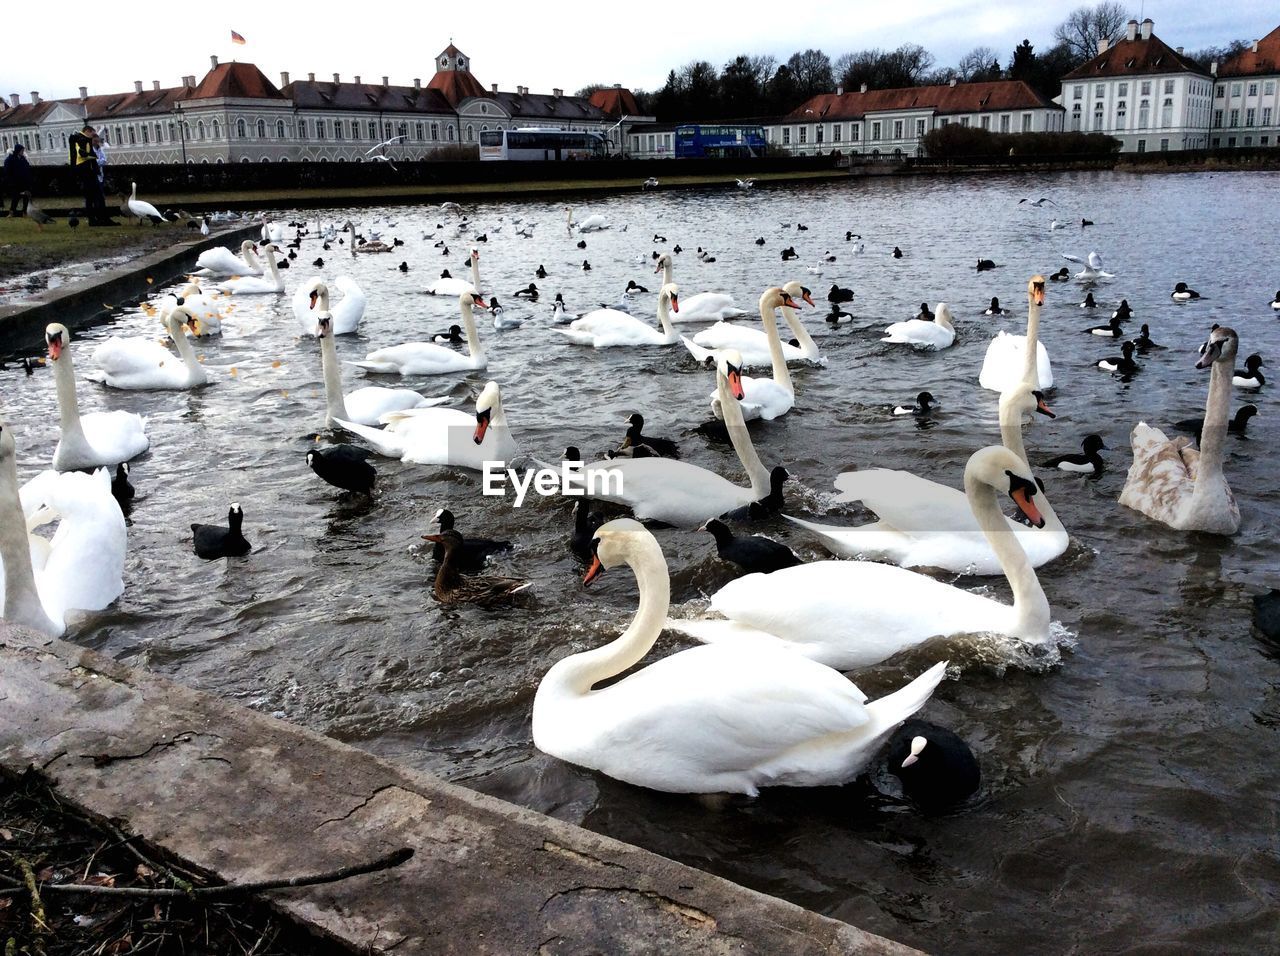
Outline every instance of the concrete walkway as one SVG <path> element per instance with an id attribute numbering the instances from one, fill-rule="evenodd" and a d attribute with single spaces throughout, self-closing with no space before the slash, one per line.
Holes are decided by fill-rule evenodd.
<path id="1" fill-rule="evenodd" d="M 0 766 L 17 774 L 33 767 L 47 773 L 65 800 L 87 812 L 122 821 L 125 829 L 230 883 L 323 871 L 372 859 L 402 846 L 414 847 L 415 857 L 398 868 L 333 884 L 266 894 L 292 918 L 361 952 L 406 954 L 575 953 L 849 954 L 906 956 L 917 951 L 625 844 L 455 786 L 300 728 L 0 621 Z"/>

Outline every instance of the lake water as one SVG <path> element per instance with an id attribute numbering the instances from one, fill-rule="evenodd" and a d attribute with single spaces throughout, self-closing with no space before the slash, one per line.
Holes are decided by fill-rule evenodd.
<path id="1" fill-rule="evenodd" d="M 1234 326 L 1246 353 L 1277 354 L 1278 174 L 1079 175 L 854 181 L 846 185 L 640 193 L 575 204 L 578 219 L 599 212 L 614 224 L 579 248 L 566 234 L 561 202 L 488 202 L 468 207 L 482 250 L 482 283 L 513 313 L 538 317 L 518 330 L 496 333 L 480 315 L 489 370 L 409 381 L 426 395 L 450 395 L 465 409 L 486 379 L 499 380 L 512 430 L 527 451 L 551 460 L 570 442 L 593 454 L 620 441 L 628 412 L 643 411 L 649 433 L 681 438 L 686 459 L 733 476 L 741 471 L 730 449 L 685 432 L 703 420 L 714 379 L 680 348 L 595 352 L 549 332 L 550 299 L 559 290 L 575 312 L 617 301 L 629 278 L 657 291 L 650 252 L 681 243 L 675 274 L 683 294 L 725 290 L 753 314 L 761 288 L 799 278 L 823 301 L 832 282 L 855 289 L 854 322 L 832 330 L 810 309 L 806 321 L 830 364 L 796 370 L 796 410 L 753 431 L 764 463 L 789 467 L 788 510 L 852 524 L 866 517 L 857 507 L 827 505 L 832 478 L 850 465 L 900 467 L 956 485 L 973 449 L 998 441 L 995 395 L 976 386 L 986 344 L 998 329 L 1023 330 L 1027 278 L 1097 249 L 1116 278 L 1094 289 L 1100 303 L 1126 298 L 1160 344 L 1129 383 L 1094 367 L 1117 343 L 1080 333 L 1110 315 L 1079 308 L 1080 284 L 1050 284 L 1040 332 L 1054 363 L 1056 421 L 1038 420 L 1026 433 L 1033 461 L 1076 449 L 1086 433 L 1102 435 L 1108 468 L 1099 480 L 1041 471 L 1074 544 L 1039 575 L 1064 635 L 1060 663 L 1029 669 L 984 645 L 928 646 L 853 676 L 872 698 L 947 656 L 954 670 L 919 716 L 952 728 L 973 745 L 984 774 L 980 796 L 953 814 L 931 818 L 853 787 L 827 792 L 774 792 L 713 810 L 689 798 L 650 793 L 553 760 L 532 748 L 529 711 L 539 678 L 557 658 L 610 640 L 629 620 L 637 604 L 633 577 L 620 569 L 587 590 L 565 543 L 572 525 L 567 501 L 481 498 L 476 473 L 377 461 L 381 491 L 372 504 L 342 499 L 303 462 L 325 415 L 316 342 L 301 338 L 287 296 L 239 300 L 222 337 L 198 346 L 216 384 L 193 393 L 124 393 L 81 382 L 83 408 L 131 408 L 150 417 L 151 452 L 133 463 L 134 503 L 124 596 L 69 635 L 76 642 L 463 784 L 617 837 L 892 938 L 936 952 L 1259 952 L 1275 948 L 1280 919 L 1277 819 L 1280 652 L 1250 627 L 1251 595 L 1280 582 L 1276 551 L 1280 496 L 1273 454 L 1280 425 L 1269 385 L 1252 398 L 1261 410 L 1245 439 L 1230 438 L 1226 469 L 1244 520 L 1233 539 L 1175 532 L 1117 504 L 1136 420 L 1165 423 L 1202 413 L 1209 375 L 1192 367 L 1212 322 Z M 393 255 L 352 257 L 307 240 L 286 277 L 289 291 L 313 274 L 355 276 L 370 299 L 361 334 L 337 340 L 343 360 L 444 328 L 457 319 L 457 302 L 420 294 L 444 266 L 463 276 L 466 234 L 435 248 L 450 228 L 434 206 L 328 212 L 406 242 Z M 517 609 L 441 608 L 432 597 L 421 535 L 444 504 L 466 532 L 514 541 L 497 568 L 535 583 Z M 23 478 L 48 464 L 58 435 L 52 375 L 0 371 L 0 400 L 18 438 Z M 705 533 L 660 530 L 679 613 L 695 613 L 731 575 Z M 950 303 L 958 323 L 955 347 L 920 354 L 878 342 L 884 324 L 914 316 L 921 301 Z M 192 555 L 189 523 L 222 519 L 231 500 L 242 503 L 253 554 L 208 564 Z M 90 369 L 92 344 L 110 334 L 156 334 L 157 322 L 135 309 L 73 338 L 78 370 Z M 929 429 L 887 412 L 924 388 L 945 403 Z M 823 552 L 782 522 L 764 528 L 813 559 Z M 1177 304 L 1168 295 L 1179 279 L 1203 293 L 1200 302 Z M 1005 580 L 959 579 L 1007 601 Z M 533 280 L 545 294 L 535 307 L 510 296 Z M 981 314 L 994 294 L 1012 313 L 1000 319 Z M 1050 232 L 1051 216 L 1097 224 Z M 537 224 L 531 239 L 517 237 L 514 217 Z M 1043 196 L 1059 204 L 1035 210 L 1017 200 Z M 793 244 L 802 258 L 784 267 L 778 251 Z M 852 254 L 847 229 L 864 236 L 865 252 Z M 894 780 L 876 769 L 873 783 L 894 794 Z M 665 634 L 655 655 L 684 646 Z M 1000 267 L 977 273 L 979 256 Z"/>

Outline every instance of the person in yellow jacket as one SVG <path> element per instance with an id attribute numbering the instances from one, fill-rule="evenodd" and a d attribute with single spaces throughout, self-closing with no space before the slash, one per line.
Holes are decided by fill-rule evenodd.
<path id="1" fill-rule="evenodd" d="M 85 201 L 85 214 L 89 226 L 118 225 L 107 216 L 102 185 L 98 173 L 98 159 L 92 144 L 97 132 L 87 123 L 80 132 L 72 134 L 69 140 L 69 162 L 75 169 L 81 185 Z"/>

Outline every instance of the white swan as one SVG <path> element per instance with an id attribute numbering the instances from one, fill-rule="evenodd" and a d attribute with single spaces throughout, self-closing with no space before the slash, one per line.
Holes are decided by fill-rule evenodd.
<path id="1" fill-rule="evenodd" d="M 878 522 L 854 527 L 834 526 L 783 516 L 817 537 L 830 552 L 844 557 L 885 560 L 906 568 L 937 567 L 957 573 L 992 575 L 1003 573 L 1001 562 L 981 529 L 964 492 L 899 470 L 871 469 L 838 475 L 835 484 L 842 493 L 836 501 L 860 501 L 878 515 Z M 1065 553 L 1071 538 L 1042 491 L 1036 504 L 1045 520 L 1043 527 L 1036 529 L 1006 518 L 1007 530 L 1015 534 L 1032 567 L 1039 567 Z M 1027 465 L 1028 461 L 1021 431 L 1023 418 L 1038 412 L 1053 417 L 1040 394 L 1023 383 L 1000 397 L 1000 425 L 1003 444 Z"/>
<path id="2" fill-rule="evenodd" d="M 264 213 L 261 217 L 261 228 L 260 235 L 263 242 L 277 243 L 285 241 L 285 229 L 282 224 L 269 220 Z"/>
<path id="3" fill-rule="evenodd" d="M 682 461 L 666 458 L 613 459 L 586 466 L 586 483 L 588 496 L 629 506 L 638 519 L 661 521 L 679 527 L 697 527 L 706 520 L 765 498 L 771 490 L 769 473 L 757 455 L 738 404 L 742 397 L 740 356 L 732 350 L 724 350 L 717 354 L 717 378 L 726 427 L 735 451 L 747 472 L 750 483 L 748 487 L 742 487 L 711 471 Z M 775 297 L 768 305 L 774 309 L 780 304 L 780 297 Z"/>
<path id="4" fill-rule="evenodd" d="M 795 399 L 795 390 L 783 351 L 772 308 L 768 308 L 766 303 L 774 299 L 773 293 L 784 290 L 768 289 L 760 297 L 760 316 L 768 341 L 772 367 L 772 378 L 742 377 L 741 381 L 744 397 L 740 404 L 744 420 L 762 419 L 772 420 L 783 415 L 793 407 Z M 719 397 L 718 388 L 709 395 L 712 412 L 716 418 L 723 418 Z M 794 306 L 794 301 L 783 291 L 783 307 Z"/>
<path id="5" fill-rule="evenodd" d="M 12 431 L 0 420 L 0 561 L 3 565 L 3 582 L 0 586 L 0 617 L 59 637 L 65 630 L 67 613 L 73 610 L 101 610 L 123 593 L 123 569 L 126 545 L 124 518 L 110 491 L 110 476 L 103 468 L 93 475 L 44 473 L 29 482 L 22 492 L 32 491 L 31 510 L 46 519 L 60 518 L 58 529 L 50 541 L 27 534 L 28 523 L 17 485 L 16 454 Z M 39 551 L 39 566 L 33 565 L 33 551 Z"/>
<path id="6" fill-rule="evenodd" d="M 99 382 L 115 388 L 130 390 L 181 390 L 207 384 L 208 378 L 204 367 L 200 364 L 184 331 L 184 326 L 198 321 L 185 304 L 168 309 L 163 321 L 178 353 L 177 358 L 165 347 L 150 339 L 111 337 L 97 347 L 93 355 L 99 370 L 86 374 L 86 379 Z"/>
<path id="7" fill-rule="evenodd" d="M 723 293 L 703 292 L 686 297 L 683 301 L 680 316 L 673 321 L 680 323 L 697 323 L 719 321 L 746 315 L 746 311 L 736 306 L 732 296 Z M 670 253 L 663 253 L 656 262 L 654 272 L 664 272 L 664 284 L 673 284 L 673 260 Z"/>
<path id="8" fill-rule="evenodd" d="M 884 330 L 887 335 L 879 341 L 899 344 L 905 344 L 933 349 L 942 349 L 951 346 L 955 339 L 955 331 L 949 306 L 945 303 L 938 303 L 934 311 L 934 319 L 930 321 L 915 319 L 894 323 Z"/>
<path id="9" fill-rule="evenodd" d="M 153 204 L 137 199 L 137 184 L 133 181 L 131 194 L 127 202 L 128 211 L 138 219 L 139 225 L 144 217 L 152 220 L 154 225 L 156 220 L 163 222 L 165 218 Z"/>
<path id="10" fill-rule="evenodd" d="M 1034 389 L 1050 389 L 1053 385 L 1053 375 L 1047 350 L 1038 338 L 1040 315 L 1045 293 L 1045 278 L 1036 274 L 1028 281 L 1028 330 L 1025 336 L 1011 334 L 1001 330 L 989 345 L 979 377 L 979 383 L 982 388 L 1004 393 L 1020 382 L 1027 382 Z M 1035 362 L 1031 361 L 1027 342 L 1034 342 Z"/>
<path id="11" fill-rule="evenodd" d="M 80 415 L 71 352 L 69 348 L 70 334 L 64 325 L 54 323 L 47 326 L 45 336 L 49 359 L 53 366 L 60 417 L 60 438 L 53 457 L 53 468 L 59 471 L 79 470 L 120 463 L 140 455 L 149 447 L 145 419 L 135 413 L 120 410 Z"/>
<path id="12" fill-rule="evenodd" d="M 264 270 L 261 262 L 256 255 L 257 250 L 253 241 L 245 239 L 241 244 L 241 254 L 238 258 L 228 247 L 219 247 L 202 252 L 196 262 L 197 270 L 192 274 L 205 277 L 216 276 L 235 276 L 262 275 Z"/>
<path id="13" fill-rule="evenodd" d="M 626 562 L 635 572 L 640 593 L 638 613 L 623 634 L 605 646 L 565 657 L 552 666 L 540 683 L 533 703 L 532 730 L 535 746 L 552 756 L 638 786 L 678 793 L 734 792 L 755 796 L 763 786 L 826 786 L 847 783 L 863 770 L 895 727 L 923 706 L 946 672 L 941 662 L 901 689 L 869 704 L 858 687 L 831 669 L 769 646 L 698 647 L 672 654 L 601 689 L 592 686 L 627 671 L 650 651 L 660 632 L 669 606 L 669 573 L 663 554 L 652 534 L 632 519 L 617 519 L 595 531 L 595 558 L 584 580 L 589 583 L 605 569 Z"/>
<path id="14" fill-rule="evenodd" d="M 427 399 L 411 389 L 366 386 L 345 394 L 342 390 L 331 316 L 323 310 L 316 318 L 315 336 L 320 340 L 322 370 L 326 400 L 326 427 L 332 427 L 335 421 L 343 420 L 369 426 L 378 424 L 382 416 L 396 411 L 443 404 L 449 401 L 447 397 Z"/>
<path id="15" fill-rule="evenodd" d="M 410 375 L 430 375 L 480 369 L 487 367 L 487 359 L 476 330 L 473 307 L 488 308 L 485 302 L 477 293 L 465 292 L 457 297 L 468 343 L 468 354 L 464 355 L 444 346 L 426 342 L 411 342 L 376 350 L 367 354 L 365 360 L 353 364 L 375 373 Z"/>
<path id="16" fill-rule="evenodd" d="M 330 308 L 330 291 L 327 283 L 320 277 L 311 278 L 295 292 L 291 302 L 294 313 L 304 336 L 315 334 L 316 326 L 315 312 L 328 312 L 331 317 L 330 326 L 333 334 L 349 334 L 357 332 L 366 310 L 367 300 L 362 288 L 349 276 L 339 276 L 333 284 L 343 292 L 343 297 L 334 308 Z"/>
<path id="17" fill-rule="evenodd" d="M 1163 432 L 1140 421 L 1130 435 L 1134 457 L 1118 502 L 1178 530 L 1195 530 L 1227 535 L 1238 532 L 1240 521 L 1239 509 L 1223 472 L 1233 365 L 1238 349 L 1238 336 L 1231 328 L 1219 327 L 1213 330 L 1195 367 L 1212 369 L 1199 451 L 1190 447 L 1190 438 L 1168 439 Z"/>
<path id="18" fill-rule="evenodd" d="M 552 329 L 576 344 L 588 345 L 598 349 L 603 348 L 631 346 L 666 346 L 675 344 L 679 337 L 671 324 L 671 313 L 681 310 L 677 285 L 664 283 L 658 294 L 657 314 L 662 331 L 655 329 L 648 323 L 626 313 L 613 309 L 600 309 L 592 311 L 570 323 L 567 327 Z"/>
<path id="19" fill-rule="evenodd" d="M 427 294 L 454 297 L 461 295 L 465 292 L 480 293 L 482 287 L 480 282 L 479 265 L 479 254 L 477 249 L 471 248 L 469 256 L 471 275 L 471 280 L 452 278 L 443 278 L 435 280 L 426 290 Z"/>
<path id="20" fill-rule="evenodd" d="M 736 323 L 719 322 L 695 334 L 694 339 L 682 338 L 682 342 L 693 357 L 701 363 L 708 364 L 714 361 L 714 350 L 733 348 L 742 355 L 742 368 L 766 367 L 772 365 L 772 352 L 766 331 L 745 327 Z M 783 357 L 789 362 L 802 361 L 826 366 L 827 362 L 797 315 L 794 302 L 781 305 L 782 314 L 799 345 L 782 344 Z M 798 282 L 792 281 L 781 288 L 792 299 L 802 298 L 812 306 L 811 293 Z"/>
<path id="21" fill-rule="evenodd" d="M 368 427 L 344 420 L 334 420 L 337 424 L 368 442 L 378 454 L 410 463 L 457 466 L 482 471 L 486 462 L 497 462 L 504 467 L 520 453 L 506 420 L 498 384 L 490 380 L 477 399 L 474 416 L 455 409 L 433 408 L 415 408 L 388 414 L 383 417 L 386 427 L 382 429 Z"/>
<path id="22" fill-rule="evenodd" d="M 1113 278 L 1114 274 L 1104 271 L 1102 257 L 1095 251 L 1091 251 L 1085 260 L 1073 255 L 1064 254 L 1063 258 L 1083 266 L 1080 272 L 1075 274 L 1075 278 L 1082 281 L 1091 282 L 1101 278 Z"/>
<path id="23" fill-rule="evenodd" d="M 267 245 L 263 251 L 266 257 L 266 265 L 269 276 L 246 276 L 221 282 L 216 288 L 222 292 L 234 295 L 263 294 L 275 294 L 284 292 L 284 282 L 279 273 L 275 257 L 279 250 L 275 245 Z"/>
<path id="24" fill-rule="evenodd" d="M 189 331 L 194 337 L 211 337 L 222 333 L 223 314 L 215 299 L 203 291 L 197 278 L 193 278 L 178 292 L 165 296 L 161 305 L 160 316 L 162 324 L 165 312 L 179 304 L 185 306 L 191 313 L 194 321 L 183 324 L 184 332 Z"/>
<path id="25" fill-rule="evenodd" d="M 1039 645 L 1050 639 L 1050 609 L 1042 589 L 1015 535 L 1009 534 L 996 495 L 1008 494 L 1031 522 L 1043 522 L 1032 499 L 1037 489 L 1030 469 L 1010 450 L 994 445 L 974 452 L 965 470 L 965 488 L 969 503 L 1013 589 L 1011 606 L 896 566 L 860 561 L 826 561 L 796 566 L 765 574 L 750 574 L 729 583 L 712 596 L 711 608 L 728 620 L 668 621 L 668 626 L 704 642 L 731 642 L 737 649 L 766 639 L 842 671 L 876 664 L 931 638 L 968 634 L 995 634 Z"/>
<path id="26" fill-rule="evenodd" d="M 592 215 L 580 223 L 573 219 L 572 207 L 565 207 L 567 229 L 571 235 L 575 227 L 579 233 L 585 233 L 604 230 L 610 228 L 608 221 L 604 216 L 597 214 Z"/>

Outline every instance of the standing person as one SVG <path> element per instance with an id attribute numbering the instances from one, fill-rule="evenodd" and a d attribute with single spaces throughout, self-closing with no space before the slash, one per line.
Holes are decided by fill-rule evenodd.
<path id="1" fill-rule="evenodd" d="M 25 146 L 21 143 L 16 143 L 3 165 L 5 182 L 11 196 L 9 211 L 10 217 L 17 217 L 26 215 L 28 202 L 33 188 L 33 176 L 29 162 L 25 155 Z"/>
<path id="2" fill-rule="evenodd" d="M 96 136 L 96 130 L 87 123 L 80 132 L 72 134 L 69 140 L 69 162 L 74 167 L 79 178 L 85 201 L 85 215 L 90 226 L 117 225 L 106 217 L 105 201 L 98 173 L 98 160 L 93 145 L 93 140 Z"/>

